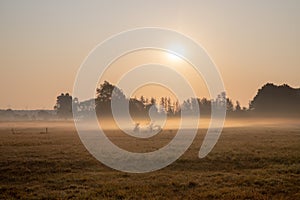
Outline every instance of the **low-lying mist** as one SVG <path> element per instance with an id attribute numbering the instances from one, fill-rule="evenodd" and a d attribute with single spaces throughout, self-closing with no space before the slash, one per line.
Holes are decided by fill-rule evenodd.
<path id="1" fill-rule="evenodd" d="M 280 126 L 287 127 L 291 126 L 296 127 L 300 127 L 299 118 L 271 118 L 267 117 L 263 118 L 233 118 L 227 117 L 224 122 L 224 128 L 235 127 L 282 127 Z M 183 125 L 179 117 L 172 118 L 168 118 L 165 122 L 158 122 L 152 121 L 152 123 L 161 125 L 161 128 L 165 130 L 177 130 L 178 128 L 189 129 L 197 127 L 199 129 L 206 129 L 211 125 L 212 119 L 208 117 L 201 117 L 197 120 L 198 124 L 195 124 L 195 119 L 188 120 L 190 119 L 185 120 Z M 112 130 L 118 130 L 119 128 L 115 121 L 110 118 L 103 118 L 99 120 L 99 124 L 103 129 Z M 134 123 L 130 123 L 124 128 L 129 130 L 134 128 L 136 123 L 139 123 L 141 127 L 148 126 L 151 122 L 151 120 L 140 118 L 141 119 L 136 119 L 132 122 Z M 217 120 L 219 119 L 214 119 Z"/>
<path id="2" fill-rule="evenodd" d="M 178 117 L 171 117 L 173 118 L 168 118 L 164 121 L 151 121 L 150 119 L 140 118 L 135 118 L 132 122 L 126 123 L 129 121 L 124 119 L 122 124 L 126 124 L 125 129 L 129 130 L 133 130 L 137 122 L 142 127 L 149 126 L 151 122 L 155 125 L 159 125 L 164 130 L 177 130 L 178 128 L 189 129 L 197 127 L 199 129 L 207 129 L 211 122 L 211 118 L 207 117 L 201 117 L 197 120 L 198 124 L 194 123 L 196 119 L 187 119 L 184 124 L 181 124 L 181 119 Z M 223 128 L 238 127 L 300 127 L 300 122 L 299 118 L 273 118 L 267 117 L 237 118 L 233 118 L 227 117 L 224 124 Z M 71 118 L 70 120 L 59 120 L 53 121 L 49 120 L 29 121 L 0 121 L 0 128 L 17 128 L 26 127 L 47 128 L 45 127 L 54 128 L 70 128 L 74 129 L 74 122 Z M 114 119 L 110 117 L 101 117 L 98 121 L 100 127 L 105 130 L 121 130 Z M 84 122 L 87 129 L 89 129 L 95 126 L 92 122 L 88 120 Z"/>

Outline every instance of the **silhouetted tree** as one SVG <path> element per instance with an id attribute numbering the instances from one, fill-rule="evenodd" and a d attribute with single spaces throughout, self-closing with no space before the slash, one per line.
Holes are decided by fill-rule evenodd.
<path id="1" fill-rule="evenodd" d="M 232 112 L 234 108 L 234 106 L 232 100 L 228 98 L 226 98 L 226 103 L 227 111 Z"/>
<path id="2" fill-rule="evenodd" d="M 60 119 L 61 118 L 67 119 L 72 117 L 72 96 L 69 95 L 69 93 L 64 94 L 62 93 L 61 95 L 57 97 L 57 101 L 55 107 L 54 105 L 54 109 L 57 111 L 57 115 Z"/>
<path id="3" fill-rule="evenodd" d="M 200 101 L 199 105 L 200 109 L 201 116 L 202 115 L 209 115 L 211 112 L 211 101 L 206 99 L 207 98 L 202 98 Z"/>
<path id="4" fill-rule="evenodd" d="M 72 112 L 79 112 L 80 110 L 80 103 L 78 99 L 79 98 L 74 98 L 72 102 Z"/>
<path id="5" fill-rule="evenodd" d="M 150 100 L 150 103 L 146 104 L 145 108 L 146 106 L 146 111 L 148 114 L 150 109 L 152 106 L 154 110 L 152 110 L 156 113 L 158 113 L 158 109 L 156 103 L 156 99 L 152 97 Z"/>
<path id="6" fill-rule="evenodd" d="M 180 102 L 179 104 L 178 99 L 174 104 L 174 113 L 175 115 L 179 115 L 181 111 Z"/>
<path id="7" fill-rule="evenodd" d="M 95 99 L 96 109 L 97 114 L 106 115 L 108 114 L 111 115 L 111 101 L 113 97 L 114 99 L 114 100 L 122 102 L 126 100 L 126 98 L 122 91 L 118 88 L 111 84 L 107 81 L 104 81 L 104 83 L 100 85 L 100 88 L 97 88 L 96 93 L 97 91 L 97 98 Z"/>
<path id="8" fill-rule="evenodd" d="M 174 114 L 173 109 L 172 102 L 170 98 L 171 97 L 168 97 L 166 103 L 167 101 L 166 106 L 167 114 L 169 115 L 173 115 Z"/>
<path id="9" fill-rule="evenodd" d="M 237 112 L 241 111 L 241 109 L 240 102 L 238 101 L 236 101 L 236 105 L 235 109 Z"/>
<path id="10" fill-rule="evenodd" d="M 251 102 L 250 105 L 250 109 L 255 113 L 259 114 L 263 114 L 282 115 L 291 115 L 298 114 L 299 116 L 300 110 L 300 89 L 295 89 L 285 84 L 280 86 L 277 86 L 271 83 L 268 83 L 265 85 L 260 89 L 259 89 L 257 94 Z"/>
<path id="11" fill-rule="evenodd" d="M 161 97 L 159 107 L 159 112 L 161 113 L 165 113 L 165 98 L 163 97 Z"/>
<path id="12" fill-rule="evenodd" d="M 147 117 L 145 110 L 146 110 L 145 105 L 139 100 L 135 98 L 131 98 L 129 101 L 129 109 L 131 116 L 136 117 Z"/>
<path id="13" fill-rule="evenodd" d="M 144 105 L 146 102 L 145 97 L 143 96 L 142 97 L 141 95 L 140 100 Z"/>
<path id="14" fill-rule="evenodd" d="M 185 111 L 185 113 L 191 113 L 192 109 L 191 101 L 192 100 L 188 99 L 184 101 L 181 108 L 182 111 Z"/>
<path id="15" fill-rule="evenodd" d="M 107 102 L 111 101 L 112 97 L 122 100 L 125 99 L 125 96 L 121 90 L 117 87 L 116 87 L 108 82 L 109 81 L 104 81 L 104 83 L 100 85 L 100 88 L 97 88 L 97 101 L 103 102 Z"/>
<path id="16" fill-rule="evenodd" d="M 152 97 L 150 101 L 151 106 L 152 105 L 156 105 L 156 99 Z"/>

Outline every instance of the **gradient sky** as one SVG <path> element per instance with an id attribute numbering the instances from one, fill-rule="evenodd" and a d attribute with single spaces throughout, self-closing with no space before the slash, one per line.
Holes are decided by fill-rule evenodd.
<path id="1" fill-rule="evenodd" d="M 9 107 L 16 109 L 31 109 L 52 108 L 56 100 L 56 96 L 62 92 L 72 92 L 73 85 L 76 73 L 84 59 L 93 48 L 108 37 L 123 31 L 134 28 L 152 26 L 173 29 L 191 37 L 205 48 L 218 67 L 223 78 L 228 96 L 235 100 L 240 100 L 243 105 L 247 105 L 261 86 L 268 81 L 277 84 L 287 83 L 294 87 L 300 87 L 300 11 L 300 0 L 293 0 L 270 0 L 202 1 L 198 0 L 192 1 L 185 0 L 179 1 L 172 0 L 158 1 L 135 0 L 121 1 L 112 0 L 102 1 L 57 1 L 29 0 L 25 1 L 5 0 L 0 0 L 0 90 L 1 94 L 0 103 L 0 109 L 5 109 Z"/>

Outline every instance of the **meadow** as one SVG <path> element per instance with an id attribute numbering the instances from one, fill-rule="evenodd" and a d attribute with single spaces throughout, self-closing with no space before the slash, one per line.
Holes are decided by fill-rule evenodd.
<path id="1" fill-rule="evenodd" d="M 198 152 L 206 132 L 206 128 L 199 129 L 195 140 L 186 153 L 175 162 L 167 167 L 158 171 L 144 174 L 133 174 L 121 172 L 108 168 L 92 157 L 82 144 L 72 122 L 0 122 L 0 199 L 231 199 L 300 199 L 300 124 L 294 123 L 236 123 L 225 127 L 217 144 L 211 153 L 203 159 L 198 159 Z M 168 143 L 177 131 L 164 129 L 158 136 L 146 140 L 129 138 L 117 130 L 111 130 L 106 132 L 111 140 L 124 149 L 137 152 L 152 151 Z"/>

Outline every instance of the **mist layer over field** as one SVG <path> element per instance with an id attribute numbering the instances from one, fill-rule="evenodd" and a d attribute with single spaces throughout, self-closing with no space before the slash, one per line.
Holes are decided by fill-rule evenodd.
<path id="1" fill-rule="evenodd" d="M 299 118 L 273 118 L 269 117 L 245 118 L 238 118 L 226 118 L 224 121 L 223 127 L 245 127 L 249 126 L 262 127 L 274 127 L 289 126 L 300 126 Z M 169 130 L 176 130 L 179 128 L 185 129 L 189 129 L 197 127 L 201 129 L 206 129 L 210 126 L 212 119 L 207 117 L 204 118 L 200 117 L 195 124 L 195 120 L 185 120 L 183 124 L 180 118 L 169 118 L 165 120 L 158 121 L 154 121 L 142 119 L 136 119 L 131 122 L 126 124 L 125 129 L 133 129 L 136 123 L 138 123 L 142 126 L 148 126 L 152 121 L 152 123 L 161 125 L 162 129 Z M 115 120 L 108 118 L 103 118 L 99 120 L 100 127 L 106 130 L 118 130 L 119 128 Z M 216 119 L 215 121 L 222 122 L 224 120 Z"/>
<path id="2" fill-rule="evenodd" d="M 207 129 L 200 128 L 193 143 L 185 153 L 178 160 L 162 170 L 144 174 L 132 174 L 116 171 L 100 163 L 87 151 L 78 136 L 73 122 L 0 122 L 0 199 L 36 198 L 41 199 L 65 199 L 69 198 L 82 199 L 134 199 L 138 198 L 164 199 L 299 199 L 300 161 L 300 126 L 297 120 L 291 119 L 232 120 L 227 119 L 221 136 L 217 144 L 207 157 L 199 160 L 198 153 Z M 157 150 L 170 142 L 176 133 L 176 129 L 165 127 L 160 133 L 153 137 L 146 139 L 139 139 L 130 137 L 116 129 L 107 129 L 105 133 L 113 143 L 126 150 L 133 152 L 149 152 Z"/>

